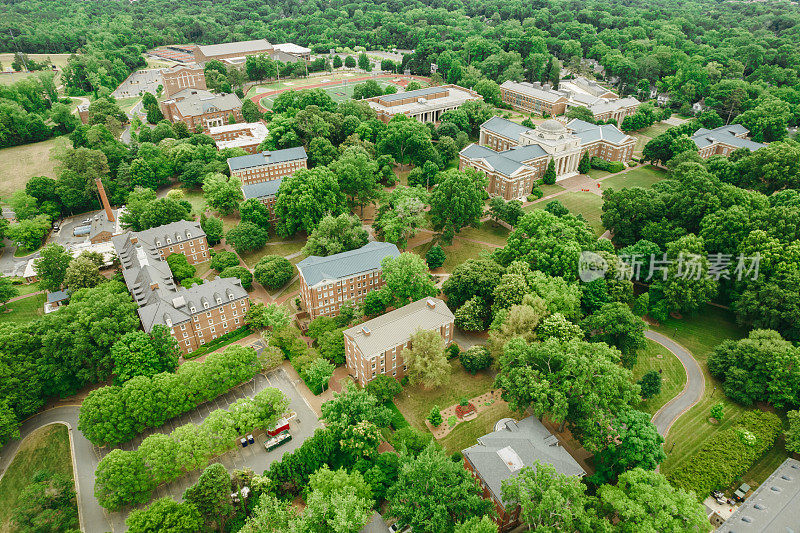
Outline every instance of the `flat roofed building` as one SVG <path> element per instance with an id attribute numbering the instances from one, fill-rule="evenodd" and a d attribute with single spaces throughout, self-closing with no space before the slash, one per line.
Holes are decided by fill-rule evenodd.
<path id="1" fill-rule="evenodd" d="M 376 111 L 378 118 L 384 122 L 389 122 L 395 115 L 404 114 L 421 122 L 438 122 L 442 114 L 446 111 L 456 109 L 468 101 L 483 101 L 482 96 L 472 90 L 455 85 L 444 85 L 374 97 L 366 99 L 369 106 Z"/>
<path id="2" fill-rule="evenodd" d="M 271 220 L 276 220 L 274 213 L 274 207 L 276 200 L 278 191 L 282 182 L 283 178 L 278 178 L 273 180 L 248 184 L 241 187 L 244 200 L 255 199 L 259 201 L 269 209 Z"/>
<path id="3" fill-rule="evenodd" d="M 242 185 L 246 185 L 279 179 L 292 175 L 298 170 L 307 168 L 307 155 L 304 148 L 300 146 L 286 149 L 259 152 L 249 155 L 230 158 L 227 161 L 231 175 L 239 178 Z"/>
<path id="4" fill-rule="evenodd" d="M 208 134 L 215 140 L 217 149 L 220 150 L 227 148 L 241 148 L 251 154 L 258 152 L 258 147 L 268 135 L 268 129 L 261 121 L 252 123 L 243 123 L 229 124 L 221 126 L 215 126 L 210 128 Z"/>
<path id="5" fill-rule="evenodd" d="M 161 101 L 161 109 L 165 118 L 172 123 L 182 122 L 186 124 L 190 131 L 200 128 L 207 132 L 213 127 L 229 124 L 231 113 L 237 122 L 244 120 L 241 113 L 242 101 L 234 94 L 226 94 L 218 95 L 202 89 L 184 89 L 167 99 Z"/>
<path id="6" fill-rule="evenodd" d="M 800 522 L 800 461 L 788 457 L 740 506 L 716 531 L 720 533 L 759 533 L 788 532 L 798 531 Z"/>
<path id="7" fill-rule="evenodd" d="M 198 46 L 194 49 L 195 61 L 199 64 L 203 65 L 210 60 L 217 60 L 221 61 L 238 58 L 242 58 L 253 55 L 259 55 L 263 54 L 270 55 L 274 52 L 274 46 L 265 39 L 258 39 L 256 40 L 242 41 L 211 45 L 204 45 Z"/>
<path id="8" fill-rule="evenodd" d="M 551 89 L 549 84 L 522 82 L 515 82 L 509 80 L 500 85 L 501 101 L 509 105 L 516 110 L 527 113 L 533 113 L 541 115 L 547 114 L 551 116 L 563 114 L 567 107 L 567 98 L 562 94 Z"/>
<path id="9" fill-rule="evenodd" d="M 168 69 L 163 69 L 161 72 L 164 88 L 164 93 L 166 97 L 170 97 L 185 89 L 197 89 L 206 90 L 207 88 L 203 67 L 195 65 L 178 65 Z"/>
<path id="10" fill-rule="evenodd" d="M 722 126 L 711 130 L 703 128 L 696 131 L 691 137 L 697 146 L 700 157 L 706 159 L 714 155 L 728 155 L 736 149 L 745 148 L 753 152 L 767 145 L 755 142 L 747 138 L 749 130 L 741 124 L 730 124 L 732 125 Z"/>
<path id="11" fill-rule="evenodd" d="M 532 467 L 536 461 L 552 465 L 559 474 L 583 477 L 586 473 L 580 465 L 560 444 L 559 440 L 535 417 L 531 416 L 517 422 L 511 419 L 505 419 L 498 421 L 493 432 L 478 438 L 476 444 L 462 451 L 465 467 L 479 482 L 485 498 L 493 503 L 496 513 L 495 519 L 501 532 L 507 531 L 519 525 L 519 503 L 504 501 L 502 495 L 502 482 L 515 476 L 525 467 Z"/>
<path id="12" fill-rule="evenodd" d="M 112 237 L 113 246 L 121 265 L 123 278 L 134 300 L 139 307 L 138 312 L 144 331 L 149 332 L 158 324 L 166 326 L 184 354 L 191 352 L 200 346 L 244 324 L 244 316 L 250 305 L 247 293 L 238 278 L 218 278 L 187 289 L 176 285 L 173 276 L 166 259 L 171 253 L 183 253 L 191 263 L 197 262 L 195 251 L 198 243 L 205 243 L 205 236 L 197 223 L 182 221 L 141 232 L 129 232 Z"/>
<path id="13" fill-rule="evenodd" d="M 387 257 L 396 257 L 401 254 L 394 244 L 384 242 L 372 241 L 360 248 L 325 257 L 310 256 L 297 263 L 300 280 L 301 297 L 305 307 L 312 319 L 321 316 L 336 316 L 343 302 L 361 303 L 368 293 L 383 286 L 381 261 Z"/>
<path id="14" fill-rule="evenodd" d="M 292 43 L 285 43 L 281 44 L 275 44 L 273 48 L 277 51 L 299 57 L 305 60 L 310 60 L 311 53 L 311 49 Z"/>
<path id="15" fill-rule="evenodd" d="M 448 345 L 452 341 L 454 332 L 454 316 L 443 300 L 436 298 L 424 298 L 343 331 L 345 343 L 346 365 L 348 370 L 362 387 L 378 375 L 385 374 L 400 379 L 406 375 L 407 369 L 402 356 L 403 349 L 410 346 L 410 338 L 417 330 L 426 330 L 437 331 Z"/>

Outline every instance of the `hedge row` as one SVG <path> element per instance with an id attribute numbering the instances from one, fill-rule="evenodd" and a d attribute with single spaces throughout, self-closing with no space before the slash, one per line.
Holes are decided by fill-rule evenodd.
<path id="1" fill-rule="evenodd" d="M 181 415 L 251 379 L 260 371 L 256 353 L 252 348 L 235 345 L 227 348 L 224 352 L 209 355 L 204 362 L 190 361 L 181 365 L 175 374 L 161 373 L 152 377 L 138 376 L 127 381 L 121 386 L 106 386 L 91 392 L 81 406 L 78 427 L 90 442 L 99 446 L 120 444 L 128 441 L 146 429 L 159 427 L 171 418 Z"/>
<path id="2" fill-rule="evenodd" d="M 254 332 L 246 325 L 224 334 L 221 336 L 203 345 L 198 349 L 184 356 L 185 360 L 195 359 L 201 356 L 214 351 L 226 345 L 244 338 L 253 333 Z"/>
<path id="3" fill-rule="evenodd" d="M 238 437 L 260 428 L 265 429 L 273 425 L 290 404 L 285 395 L 277 389 L 267 388 L 251 398 L 242 398 L 230 405 L 229 410 L 219 409 L 210 413 L 200 425 L 189 423 L 177 428 L 169 435 L 157 433 L 145 438 L 136 450 L 127 451 L 120 449 L 113 450 L 99 462 L 96 472 L 95 495 L 100 505 L 109 510 L 118 510 L 127 505 L 144 503 L 152 499 L 152 490 L 160 484 L 170 482 L 189 472 L 206 467 L 214 456 L 224 453 L 236 447 Z"/>
<path id="4" fill-rule="evenodd" d="M 742 416 L 737 425 L 717 433 L 710 439 L 680 467 L 666 476 L 673 487 L 695 492 L 698 499 L 702 500 L 713 490 L 723 489 L 731 485 L 771 448 L 782 429 L 782 424 L 778 416 L 772 413 L 757 411 L 749 411 Z"/>
<path id="5" fill-rule="evenodd" d="M 617 161 L 612 161 L 610 162 L 596 156 L 593 156 L 590 161 L 591 161 L 591 168 L 601 170 L 613 173 L 619 172 L 625 169 L 624 163 Z"/>
<path id="6" fill-rule="evenodd" d="M 394 403 L 393 401 L 389 401 L 384 404 L 391 412 L 391 418 L 390 423 L 395 431 L 402 429 L 409 426 L 409 424 L 401 412 Z"/>

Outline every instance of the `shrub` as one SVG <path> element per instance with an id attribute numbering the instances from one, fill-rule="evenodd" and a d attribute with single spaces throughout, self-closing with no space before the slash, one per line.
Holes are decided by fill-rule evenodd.
<path id="1" fill-rule="evenodd" d="M 223 278 L 234 277 L 238 278 L 241 282 L 243 288 L 248 291 L 252 288 L 253 275 L 245 266 L 232 266 L 224 269 L 219 276 Z"/>
<path id="2" fill-rule="evenodd" d="M 527 201 L 532 202 L 539 199 L 543 197 L 544 193 L 541 188 L 537 187 L 539 186 L 534 186 L 531 191 L 527 198 Z"/>
<path id="3" fill-rule="evenodd" d="M 487 368 L 492 364 L 492 358 L 489 351 L 485 346 L 479 345 L 475 345 L 460 354 L 460 360 L 465 369 L 473 375 L 475 375 L 477 371 Z"/>
<path id="4" fill-rule="evenodd" d="M 710 415 L 715 419 L 720 422 L 724 419 L 724 404 L 721 402 L 719 402 L 713 406 L 710 411 Z"/>
<path id="5" fill-rule="evenodd" d="M 228 244 L 232 245 L 236 252 L 241 254 L 254 251 L 263 247 L 267 241 L 269 236 L 267 230 L 250 222 L 240 222 L 237 226 L 228 231 L 226 235 L 226 240 Z"/>
<path id="6" fill-rule="evenodd" d="M 458 345 L 453 342 L 446 347 L 445 352 L 448 359 L 452 359 L 457 357 L 460 355 L 461 351 Z"/>
<path id="7" fill-rule="evenodd" d="M 776 414 L 756 410 L 747 412 L 741 417 L 736 426 L 717 432 L 696 452 L 692 455 L 679 467 L 666 476 L 675 488 L 694 491 L 696 496 L 701 499 L 712 491 L 730 486 L 772 447 L 777 436 L 782 430 L 782 422 Z"/>
<path id="8" fill-rule="evenodd" d="M 401 412 L 392 401 L 388 401 L 384 405 L 391 410 L 391 415 L 390 424 L 393 429 L 397 431 L 410 426 L 409 424 Z"/>
<path id="9" fill-rule="evenodd" d="M 254 269 L 254 276 L 256 281 L 269 290 L 275 290 L 287 284 L 293 278 L 294 268 L 290 261 L 281 256 L 273 255 L 266 255 L 256 265 Z"/>
<path id="10" fill-rule="evenodd" d="M 662 377 L 660 373 L 654 370 L 646 372 L 638 382 L 641 388 L 641 395 L 643 399 L 648 399 L 660 393 L 662 382 Z"/>
<path id="11" fill-rule="evenodd" d="M 398 394 L 402 391 L 402 387 L 398 381 L 392 377 L 385 374 L 381 374 L 369 382 L 366 387 L 367 391 L 378 399 L 382 403 L 389 402 Z"/>
<path id="12" fill-rule="evenodd" d="M 440 426 L 443 420 L 440 410 L 438 406 L 434 406 L 431 410 L 429 415 L 427 419 L 434 427 Z"/>
<path id="13" fill-rule="evenodd" d="M 240 265 L 240 260 L 237 254 L 233 252 L 225 250 L 223 250 L 213 254 L 210 261 L 210 267 L 218 272 L 222 272 L 229 267 L 234 267 Z"/>
<path id="14" fill-rule="evenodd" d="M 425 258 L 427 264 L 430 269 L 435 269 L 441 267 L 446 259 L 446 255 L 441 246 L 437 244 L 432 247 L 427 253 Z"/>
<path id="15" fill-rule="evenodd" d="M 625 168 L 625 164 L 620 161 L 613 161 L 609 163 L 609 171 L 613 173 L 622 172 Z"/>

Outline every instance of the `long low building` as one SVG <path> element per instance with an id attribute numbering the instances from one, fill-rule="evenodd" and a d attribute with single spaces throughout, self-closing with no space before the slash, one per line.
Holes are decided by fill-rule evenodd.
<path id="1" fill-rule="evenodd" d="M 227 148 L 241 148 L 250 154 L 254 154 L 258 152 L 258 146 L 265 140 L 269 133 L 265 124 L 261 121 L 250 123 L 239 123 L 210 127 L 208 134 L 215 140 L 217 149 L 220 150 Z"/>
<path id="2" fill-rule="evenodd" d="M 612 125 L 596 125 L 574 119 L 567 126 L 552 118 L 532 129 L 499 117 L 494 117 L 481 125 L 479 141 L 482 145 L 472 144 L 464 148 L 459 154 L 459 169 L 473 168 L 485 174 L 488 179 L 487 192 L 491 195 L 498 195 L 508 200 L 525 198 L 530 192 L 535 182 L 544 175 L 550 161 L 554 162 L 557 181 L 577 174 L 578 166 L 584 153 L 611 161 L 630 161 L 636 139 L 625 134 Z"/>
<path id="3" fill-rule="evenodd" d="M 706 159 L 714 155 L 728 155 L 735 150 L 745 148 L 753 152 L 765 146 L 764 144 L 753 141 L 747 138 L 749 131 L 746 127 L 740 124 L 731 124 L 726 126 L 722 126 L 711 130 L 703 128 L 697 130 L 691 137 L 697 146 L 700 157 Z"/>
<path id="4" fill-rule="evenodd" d="M 455 85 L 444 85 L 442 86 L 430 87 L 369 98 L 366 100 L 369 106 L 377 113 L 377 117 L 384 122 L 389 122 L 395 115 L 404 114 L 421 122 L 438 122 L 442 114 L 447 111 L 456 109 L 468 101 L 483 101 L 482 96 L 472 90 Z"/>
<path id="5" fill-rule="evenodd" d="M 234 157 L 227 160 L 231 176 L 237 177 L 243 186 L 251 184 L 280 179 L 292 175 L 298 170 L 307 168 L 307 154 L 303 146 L 284 149 L 259 152 L 249 155 Z"/>
<path id="6" fill-rule="evenodd" d="M 439 332 L 446 344 L 452 341 L 454 333 L 454 316 L 443 300 L 436 298 L 424 298 L 422 299 L 350 328 L 343 331 L 347 369 L 360 385 L 364 386 L 378 375 L 383 374 L 402 379 L 408 370 L 402 356 L 403 350 L 410 346 L 411 336 L 419 329 Z"/>

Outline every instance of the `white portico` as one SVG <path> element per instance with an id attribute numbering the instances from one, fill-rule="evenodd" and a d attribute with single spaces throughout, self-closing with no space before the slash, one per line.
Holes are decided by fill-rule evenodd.
<path id="1" fill-rule="evenodd" d="M 554 160 L 557 179 L 562 179 L 577 174 L 578 167 L 581 157 L 581 140 L 578 136 L 568 132 L 566 126 L 554 119 L 550 119 L 539 125 L 536 129 L 520 134 L 520 146 L 538 145 Z"/>

